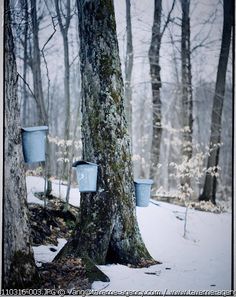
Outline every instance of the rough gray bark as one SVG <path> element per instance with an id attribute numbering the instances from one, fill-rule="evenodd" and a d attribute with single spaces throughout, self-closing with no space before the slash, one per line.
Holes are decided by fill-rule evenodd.
<path id="1" fill-rule="evenodd" d="M 23 164 L 23 160 L 21 140 L 20 119 L 20 111 L 17 98 L 17 73 L 14 53 L 14 49 L 12 33 L 10 25 L 10 14 L 6 0 L 5 15 L 5 104 L 5 130 L 4 139 L 5 143 L 4 182 L 4 198 L 3 205 L 4 209 L 3 216 L 4 225 L 3 232 L 4 241 L 3 250 L 4 257 L 3 258 L 3 284 L 4 288 L 23 288 L 30 287 L 38 277 L 30 242 L 28 220 L 28 211 L 26 201 L 27 192 L 26 189 L 25 174 Z"/>
<path id="2" fill-rule="evenodd" d="M 81 208 L 79 222 L 74 236 L 66 245 L 58 257 L 62 257 L 66 255 L 86 255 L 97 264 L 116 263 L 139 265 L 146 265 L 156 263 L 149 254 L 142 240 L 139 230 L 136 217 L 133 179 L 130 146 L 130 142 L 127 131 L 127 123 L 125 117 L 124 105 L 123 84 L 119 56 L 113 2 L 112 0 L 77 0 L 78 5 L 80 40 L 80 53 L 83 97 L 82 102 L 82 126 L 83 156 L 85 160 L 97 163 L 99 168 L 97 193 L 81 193 Z"/>
<path id="3" fill-rule="evenodd" d="M 133 51 L 132 36 L 131 15 L 131 7 L 130 0 L 126 0 L 126 27 L 127 37 L 126 50 L 125 71 L 125 90 L 124 88 L 125 94 L 125 107 L 127 114 L 128 128 L 129 134 L 132 140 L 132 92 L 131 81 L 133 65 Z"/>
<path id="4" fill-rule="evenodd" d="M 161 26 L 162 4 L 162 0 L 155 0 L 154 15 L 153 25 L 152 30 L 152 37 L 149 52 L 150 73 L 151 77 L 153 110 L 153 130 L 152 135 L 151 158 L 151 162 L 150 177 L 154 180 L 153 190 L 157 189 L 157 170 L 160 156 L 160 152 L 162 129 L 161 124 L 162 120 L 161 109 L 161 98 L 160 94 L 161 82 L 161 77 L 160 73 L 161 69 L 160 64 L 160 57 L 161 37 L 162 39 L 161 32 Z"/>
<path id="5" fill-rule="evenodd" d="M 230 48 L 231 37 L 231 33 L 233 21 L 233 9 L 231 0 L 224 0 L 224 16 L 222 38 L 221 45 L 216 82 L 212 113 L 211 120 L 211 131 L 209 147 L 210 147 L 210 155 L 208 158 L 207 168 L 214 167 L 218 167 L 219 159 L 220 147 L 216 145 L 221 143 L 222 114 L 225 92 L 225 87 L 227 67 Z M 216 193 L 217 181 L 216 176 L 212 176 L 211 174 L 207 174 L 205 179 L 203 192 L 199 199 L 199 200 L 203 200 L 210 201 L 215 204 L 216 202 Z M 214 171 L 217 172 L 217 169 Z"/>
<path id="6" fill-rule="evenodd" d="M 182 29 L 181 38 L 181 54 L 182 88 L 182 119 L 183 137 L 183 141 L 182 150 L 183 156 L 186 156 L 188 160 L 192 157 L 192 139 L 193 119 L 192 114 L 193 104 L 192 85 L 191 62 L 190 34 L 190 18 L 189 16 L 190 0 L 181 0 L 182 12 L 182 22 L 181 31 Z"/>

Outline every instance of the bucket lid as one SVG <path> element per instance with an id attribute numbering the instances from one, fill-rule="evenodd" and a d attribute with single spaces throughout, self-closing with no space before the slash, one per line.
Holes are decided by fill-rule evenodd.
<path id="1" fill-rule="evenodd" d="M 151 179 L 136 179 L 135 178 L 134 183 L 139 184 L 151 184 L 149 185 L 153 184 L 153 180 Z"/>
<path id="2" fill-rule="evenodd" d="M 22 127 L 22 130 L 28 132 L 41 131 L 48 130 L 48 126 L 35 126 L 33 127 Z"/>
<path id="3" fill-rule="evenodd" d="M 95 166 L 99 166 L 96 164 L 91 162 L 83 161 L 85 160 L 81 160 L 74 162 L 72 165 L 72 167 L 76 167 L 80 165 L 86 165 L 84 164 Z"/>

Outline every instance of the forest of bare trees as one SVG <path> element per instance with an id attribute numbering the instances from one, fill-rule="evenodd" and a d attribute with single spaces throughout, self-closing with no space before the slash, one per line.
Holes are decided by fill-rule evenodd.
<path id="1" fill-rule="evenodd" d="M 207 154 L 210 126 L 209 119 L 205 125 L 205 129 L 200 128 L 207 119 L 201 118 L 201 101 L 204 110 L 204 101 L 208 106 L 205 110 L 211 114 L 211 106 L 214 96 L 213 92 L 216 76 L 211 75 L 210 81 L 195 69 L 199 64 L 202 53 L 216 51 L 222 38 L 220 24 L 218 26 L 219 33 L 217 38 L 212 38 L 212 27 L 223 18 L 223 8 L 221 3 L 212 6 L 205 18 L 198 23 L 194 20 L 193 32 L 191 32 L 191 7 L 198 4 L 193 1 L 171 2 L 163 7 L 162 1 L 156 1 L 153 7 L 154 13 L 150 15 L 150 33 L 152 37 L 146 47 L 140 42 L 139 48 L 135 49 L 134 36 L 132 29 L 132 2 L 127 1 L 123 13 L 123 23 L 126 29 L 122 34 L 126 35 L 126 50 L 120 49 L 121 61 L 124 65 L 124 80 L 125 106 L 129 130 L 132 141 L 132 148 L 135 177 L 141 176 L 154 178 L 155 192 L 162 186 L 166 192 L 178 190 L 178 181 L 172 181 L 170 162 L 178 165 L 187 163 L 196 156 L 196 146 L 200 146 L 203 154 Z M 12 1 L 14 22 L 13 28 L 15 37 L 19 77 L 19 101 L 21 105 L 21 114 L 22 124 L 30 126 L 46 122 L 50 128 L 49 132 L 50 150 L 48 164 L 51 175 L 67 180 L 71 163 L 71 142 L 74 138 L 79 143 L 73 154 L 75 159 L 81 156 L 80 129 L 76 129 L 76 136 L 74 137 L 74 126 L 81 122 L 76 117 L 81 94 L 80 75 L 78 20 L 76 16 L 76 3 L 70 1 L 66 4 L 62 1 L 47 2 L 22 0 L 20 3 Z M 225 193 L 230 189 L 230 184 L 221 183 L 222 178 L 228 180 L 231 170 L 225 163 L 221 169 L 225 176 L 219 176 L 218 181 L 221 192 Z M 202 160 L 202 175 L 200 183 L 202 186 L 205 174 L 206 160 Z M 226 89 L 231 88 L 230 77 L 230 65 L 227 71 L 229 79 L 225 79 Z M 135 34 L 143 30 L 144 24 L 139 20 L 140 24 L 135 30 Z M 119 47 L 123 47 L 123 37 L 118 33 Z M 222 148 L 226 146 L 230 147 L 231 137 L 228 137 Z M 227 99 L 223 100 L 230 106 L 230 93 L 226 92 Z M 217 58 L 214 59 L 215 66 L 211 65 L 212 71 L 217 71 Z M 138 18 L 135 15 L 136 5 L 133 4 L 134 22 Z M 137 77 L 137 69 L 140 70 L 141 79 Z M 186 181 L 187 175 L 184 180 L 180 178 L 180 185 Z M 230 199 L 220 194 L 219 199 Z M 207 98 L 203 98 L 201 94 L 206 91 Z M 188 182 L 194 188 L 194 179 Z M 147 70 L 146 75 L 142 74 L 143 68 Z M 148 64 L 147 57 L 150 63 L 150 71 L 148 71 Z M 169 66 L 166 60 L 173 60 Z M 174 144 L 176 139 L 183 144 L 178 143 Z M 204 21 L 206 29 L 202 28 Z M 183 155 L 182 159 L 177 155 Z"/>
<path id="2" fill-rule="evenodd" d="M 46 182 L 42 194 L 46 206 L 52 194 L 52 182 L 57 179 L 60 185 L 67 185 L 65 212 L 69 207 L 71 187 L 77 183 L 75 171 L 71 169 L 73 162 L 80 160 L 96 163 L 98 167 L 97 193 L 82 193 L 76 231 L 58 255 L 55 261 L 68 256 L 89 258 L 94 264 L 117 263 L 142 267 L 157 263 L 149 253 L 140 234 L 135 211 L 135 194 L 133 181 L 140 178 L 153 180 L 152 198 L 185 206 L 190 202 L 206 207 L 232 207 L 232 87 L 232 39 L 233 9 L 231 0 L 218 1 L 176 0 L 154 0 L 149 6 L 146 1 L 76 0 L 10 0 L 5 6 L 5 135 L 4 262 L 4 287 L 17 286 L 27 287 L 32 280 L 24 281 L 30 275 L 36 280 L 38 276 L 32 261 L 32 250 L 30 246 L 25 176 L 30 175 L 42 176 Z M 48 126 L 45 161 L 23 165 L 21 142 L 21 127 Z M 12 274 L 20 250 L 29 263 L 28 269 L 22 268 L 26 275 Z M 22 224 L 20 233 L 14 229 L 9 229 L 11 224 L 18 224 Z M 14 241 L 18 241 L 18 246 L 14 246 Z"/>

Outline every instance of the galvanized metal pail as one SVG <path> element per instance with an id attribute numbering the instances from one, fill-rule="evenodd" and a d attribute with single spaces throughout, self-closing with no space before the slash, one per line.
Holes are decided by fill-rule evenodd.
<path id="1" fill-rule="evenodd" d="M 46 133 L 49 127 L 45 126 L 37 126 L 35 127 L 26 127 L 22 128 L 22 133 L 23 151 L 24 159 L 26 163 L 30 163 L 46 161 L 45 160 L 46 137 Z"/>
<path id="2" fill-rule="evenodd" d="M 149 205 L 149 201 L 151 192 L 151 185 L 153 184 L 153 180 L 149 179 L 137 179 L 134 181 L 135 187 L 136 205 L 137 206 L 142 207 L 146 207 Z"/>
<path id="3" fill-rule="evenodd" d="M 79 189 L 80 192 L 96 192 L 97 188 L 97 179 L 98 169 L 98 165 L 94 163 L 83 161 L 78 161 L 74 163 L 73 164 L 72 166 L 76 168 L 76 173 Z"/>

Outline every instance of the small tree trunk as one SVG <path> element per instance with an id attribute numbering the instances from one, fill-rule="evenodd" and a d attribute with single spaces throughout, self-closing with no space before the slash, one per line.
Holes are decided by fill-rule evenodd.
<path id="1" fill-rule="evenodd" d="M 192 85 L 191 62 L 190 36 L 190 19 L 189 14 L 190 4 L 190 0 L 181 0 L 182 10 L 182 22 L 181 53 L 181 57 L 182 79 L 182 131 L 183 135 L 182 146 L 182 154 L 184 159 L 190 160 L 192 156 L 192 135 L 193 123 L 192 112 L 193 106 Z M 186 173 L 186 176 L 181 179 L 181 184 L 184 189 L 188 191 L 189 186 L 190 188 L 191 182 L 190 178 Z"/>
<path id="2" fill-rule="evenodd" d="M 221 45 L 216 82 L 212 113 L 211 122 L 211 126 L 210 145 L 209 143 L 210 151 L 210 155 L 208 158 L 207 168 L 215 168 L 215 172 L 217 172 L 217 168 L 219 161 L 219 157 L 220 149 L 219 145 L 221 142 L 221 130 L 222 122 L 221 124 L 223 106 L 225 91 L 225 86 L 227 67 L 230 48 L 231 37 L 232 23 L 233 16 L 232 15 L 233 9 L 231 0 L 224 0 L 224 17 L 222 37 Z M 206 175 L 203 192 L 199 199 L 200 200 L 210 201 L 215 204 L 216 196 L 216 192 L 217 180 L 215 175 L 207 174 Z"/>
<path id="3" fill-rule="evenodd" d="M 26 199 L 27 195 L 21 141 L 20 118 L 20 112 L 17 97 L 17 73 L 14 52 L 13 38 L 10 23 L 10 11 L 6 0 L 5 15 L 5 128 L 5 159 L 4 170 L 5 174 L 4 185 L 4 200 L 3 204 L 4 210 L 4 226 L 3 235 L 4 239 L 3 254 L 4 254 L 3 261 L 3 288 L 26 288 L 33 285 L 38 276 L 30 243 L 30 232 L 28 224 L 28 212 Z"/>
<path id="4" fill-rule="evenodd" d="M 65 94 L 66 108 L 66 112 L 65 131 L 65 140 L 69 140 L 70 136 L 70 116 L 71 118 L 70 109 L 70 74 L 69 59 L 69 55 L 68 38 L 66 34 L 63 38 L 64 52 L 64 65 L 65 69 L 64 76 L 64 84 Z"/>
<path id="5" fill-rule="evenodd" d="M 152 36 L 151 43 L 149 51 L 149 55 L 150 69 L 152 90 L 153 104 L 153 130 L 152 134 L 151 157 L 151 161 L 150 176 L 154 181 L 153 190 L 155 191 L 157 188 L 157 171 L 160 155 L 162 128 L 161 100 L 160 91 L 161 85 L 161 77 L 160 73 L 161 69 L 160 64 L 160 50 L 162 34 L 161 33 L 161 24 L 162 4 L 162 0 L 155 0 L 154 17 L 153 25 L 152 30 Z"/>
<path id="6" fill-rule="evenodd" d="M 126 0 L 126 25 L 127 39 L 126 50 L 125 71 L 125 107 L 127 114 L 128 126 L 129 134 L 132 140 L 132 92 L 131 81 L 133 65 L 133 51 L 132 36 L 131 15 L 131 7 L 130 0 Z"/>
<path id="7" fill-rule="evenodd" d="M 67 141 L 70 139 L 70 116 L 71 118 L 70 109 L 70 76 L 69 57 L 68 36 L 66 35 L 68 34 L 63 31 L 62 32 L 63 39 L 64 57 L 64 86 L 65 102 L 66 106 L 65 113 L 65 125 L 64 136 L 64 140 Z M 71 147 L 66 144 L 64 159 L 68 159 L 63 162 L 63 177 L 64 179 L 68 178 L 69 174 L 70 174 L 69 161 L 71 153 Z"/>
<path id="8" fill-rule="evenodd" d="M 44 101 L 42 84 L 41 67 L 40 51 L 39 46 L 38 32 L 39 30 L 38 26 L 37 11 L 36 0 L 30 0 L 31 2 L 31 17 L 32 25 L 33 47 L 33 58 L 32 65 L 33 79 L 34 93 L 40 116 L 40 123 L 44 125 L 48 124 L 47 123 L 47 114 Z"/>
<path id="9" fill-rule="evenodd" d="M 81 193 L 81 211 L 78 226 L 74 236 L 62 250 L 58 257 L 62 257 L 66 255 L 88 255 L 96 264 L 117 263 L 139 265 L 146 265 L 156 263 L 149 254 L 142 240 L 139 230 L 136 217 L 134 191 L 130 145 L 125 117 L 123 87 L 116 32 L 114 9 L 112 0 L 77 0 L 79 18 L 81 70 L 83 95 L 82 106 L 82 114 L 83 156 L 85 160 L 97 163 L 99 168 L 97 193 Z"/>
<path id="10" fill-rule="evenodd" d="M 24 29 L 24 46 L 23 44 L 24 50 L 23 70 L 23 77 L 24 81 L 27 81 L 26 77 L 27 73 L 27 68 L 28 64 L 27 59 L 28 61 L 28 26 L 29 26 L 28 22 L 29 18 L 28 13 L 28 1 L 26 0 L 21 0 L 21 6 L 24 11 L 24 22 L 25 20 Z M 24 84 L 23 82 L 23 106 L 22 121 L 25 126 L 27 125 L 26 119 L 27 121 L 27 116 L 28 108 L 27 108 L 29 104 L 28 100 L 29 100 L 25 82 Z"/>
<path id="11" fill-rule="evenodd" d="M 70 4 L 70 0 L 66 1 L 66 13 L 63 13 L 62 8 L 60 9 L 59 5 L 60 0 L 55 0 L 55 6 L 59 25 L 63 40 L 64 58 L 64 89 L 66 108 L 65 124 L 64 139 L 66 141 L 70 139 L 70 116 L 71 118 L 70 111 L 70 76 L 69 55 L 68 35 L 68 31 L 70 24 L 71 17 L 70 15 L 71 11 Z M 69 162 L 64 162 L 63 165 L 64 178 L 67 178 L 70 173 Z M 66 153 L 64 157 L 65 158 L 69 159 L 71 149 L 67 146 L 66 149 Z M 64 23 L 63 25 L 62 16 L 64 17 Z"/>
<path id="12" fill-rule="evenodd" d="M 43 125 L 48 125 L 48 116 L 44 100 L 42 83 L 41 68 L 40 50 L 39 45 L 39 40 L 38 33 L 39 31 L 37 13 L 37 0 L 30 0 L 31 4 L 31 12 L 32 28 L 33 46 L 33 50 L 32 69 L 33 79 L 34 93 L 39 114 L 39 123 Z M 45 163 L 47 183 L 47 190 L 45 194 L 46 196 L 50 195 L 52 188 L 50 177 L 51 176 L 50 171 L 50 156 L 49 143 L 47 138 L 46 151 L 46 159 Z"/>
<path id="13" fill-rule="evenodd" d="M 67 190 L 65 199 L 66 201 L 66 205 L 65 210 L 68 210 L 69 202 L 69 198 L 71 185 L 72 171 L 72 166 L 75 149 L 74 147 L 74 143 L 77 133 L 77 129 L 79 125 L 80 121 L 80 110 L 81 106 L 80 105 L 80 100 L 79 102 L 75 119 L 76 119 L 75 122 L 73 137 L 74 137 L 72 143 L 72 148 L 70 152 L 69 159 L 68 177 L 67 182 Z"/>
<path id="14" fill-rule="evenodd" d="M 192 85 L 191 64 L 191 60 L 190 37 L 190 20 L 189 16 L 190 0 L 181 0 L 182 8 L 182 28 L 181 51 L 182 76 L 182 117 L 183 139 L 183 145 L 182 149 L 183 151 L 183 155 L 187 157 L 188 161 L 192 156 L 192 128 L 193 124 L 192 113 Z"/>

